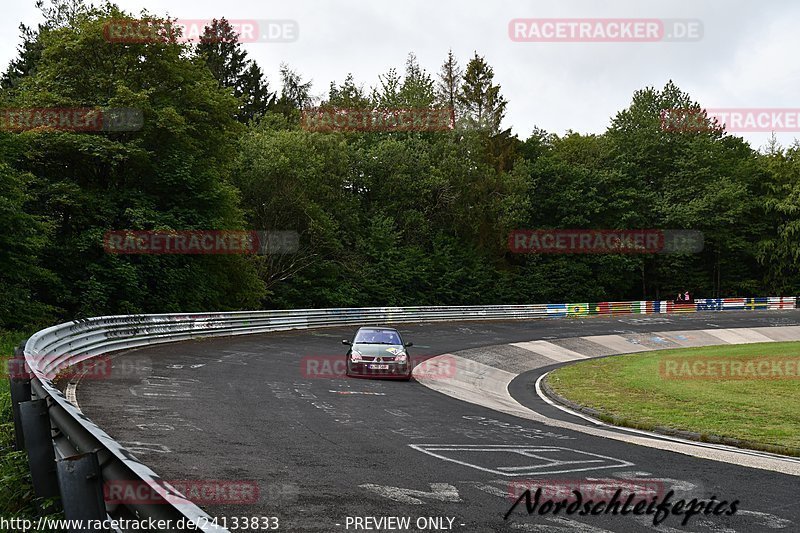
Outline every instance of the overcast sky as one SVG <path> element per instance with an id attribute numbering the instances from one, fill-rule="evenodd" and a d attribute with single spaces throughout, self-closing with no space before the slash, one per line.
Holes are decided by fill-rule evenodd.
<path id="1" fill-rule="evenodd" d="M 634 91 L 647 86 L 662 87 L 670 78 L 707 108 L 800 108 L 800 59 L 800 3 L 795 0 L 732 1 L 572 0 L 533 1 L 529 0 L 287 0 L 117 0 L 119 7 L 137 15 L 143 8 L 152 13 L 186 19 L 218 18 L 239 19 L 292 19 L 299 25 L 299 39 L 286 43 L 249 43 L 244 46 L 266 73 L 274 90 L 278 87 L 278 65 L 283 61 L 314 82 L 313 93 L 322 97 L 332 80 L 342 81 L 349 71 L 367 88 L 377 83 L 378 75 L 395 66 L 401 71 L 408 53 L 414 51 L 422 67 L 435 75 L 451 47 L 463 66 L 476 50 L 495 70 L 495 79 L 509 103 L 504 124 L 525 139 L 535 126 L 561 135 L 569 129 L 584 133 L 602 133 L 615 113 L 628 106 Z M 703 38 L 687 42 L 575 42 L 557 43 L 512 41 L 508 33 L 509 20 L 517 18 L 623 18 L 697 19 L 703 23 Z M 0 57 L 3 67 L 16 55 L 20 21 L 33 26 L 42 19 L 32 0 L 5 0 L 0 25 Z M 754 147 L 762 147 L 770 133 L 743 133 Z M 778 133 L 779 140 L 786 146 L 800 133 Z"/>

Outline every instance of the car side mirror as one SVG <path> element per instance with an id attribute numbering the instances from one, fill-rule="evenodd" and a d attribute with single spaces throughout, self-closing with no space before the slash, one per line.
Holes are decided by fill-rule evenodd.
<path id="1" fill-rule="evenodd" d="M 413 346 L 413 342 L 408 342 L 403 346 L 408 347 L 409 347 Z"/>
<path id="2" fill-rule="evenodd" d="M 345 339 L 343 339 L 342 342 L 343 345 L 351 345 L 351 342 Z"/>

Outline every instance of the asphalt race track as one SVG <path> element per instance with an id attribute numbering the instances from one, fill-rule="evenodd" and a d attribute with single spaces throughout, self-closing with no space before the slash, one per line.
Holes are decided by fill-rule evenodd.
<path id="1" fill-rule="evenodd" d="M 259 484 L 258 502 L 246 505 L 202 505 L 213 517 L 278 516 L 281 531 L 398 531 L 366 522 L 371 529 L 354 528 L 354 517 L 411 517 L 409 531 L 495 531 L 584 532 L 689 531 L 722 533 L 775 531 L 800 532 L 800 477 L 684 455 L 553 427 L 507 415 L 437 393 L 415 381 L 406 382 L 307 376 L 307 358 L 343 357 L 342 338 L 351 338 L 355 328 L 333 328 L 182 342 L 138 349 L 115 355 L 111 379 L 79 382 L 76 397 L 82 411 L 166 480 L 252 480 Z M 602 334 L 695 329 L 800 325 L 800 310 L 665 315 L 653 324 L 634 317 L 399 325 L 406 341 L 413 341 L 412 357 L 441 354 L 513 342 Z M 528 515 L 522 503 L 506 521 L 504 516 L 511 506 L 510 483 L 526 480 L 574 480 L 591 478 L 606 480 L 642 479 L 676 493 L 674 499 L 740 500 L 735 516 L 696 515 L 683 527 L 679 516 L 670 516 L 655 529 L 651 516 Z M 555 418 L 583 422 L 545 404 L 531 392 L 531 380 L 555 365 L 519 376 L 509 390 L 519 402 Z"/>

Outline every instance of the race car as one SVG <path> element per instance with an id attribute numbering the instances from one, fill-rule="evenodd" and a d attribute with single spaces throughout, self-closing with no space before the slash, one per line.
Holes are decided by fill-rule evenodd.
<path id="1" fill-rule="evenodd" d="M 392 328 L 376 327 L 362 327 L 357 332 L 352 342 L 345 339 L 341 343 L 350 346 L 346 356 L 346 375 L 353 377 L 377 377 L 407 380 L 411 379 L 412 366 L 407 348 L 414 344 L 410 342 L 404 343 L 398 331 Z"/>

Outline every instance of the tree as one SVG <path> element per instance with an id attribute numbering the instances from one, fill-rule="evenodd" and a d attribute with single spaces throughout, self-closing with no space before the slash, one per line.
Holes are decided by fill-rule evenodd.
<path id="1" fill-rule="evenodd" d="M 21 329 L 36 325 L 44 325 L 51 320 L 55 309 L 51 306 L 43 303 L 40 290 L 52 281 L 53 273 L 39 264 L 39 257 L 48 243 L 50 229 L 42 218 L 26 212 L 26 203 L 31 199 L 24 191 L 33 177 L 14 170 L 5 163 L 0 162 L 0 293 L 3 297 L 0 301 L 0 329 Z"/>
<path id="2" fill-rule="evenodd" d="M 364 91 L 363 86 L 357 86 L 352 73 L 348 73 L 344 81 L 341 85 L 337 85 L 334 81 L 331 82 L 327 101 L 322 104 L 325 106 L 353 109 L 362 109 L 371 107 L 371 102 Z"/>
<path id="3" fill-rule="evenodd" d="M 276 93 L 270 90 L 268 82 L 259 65 L 254 62 L 251 62 L 242 76 L 234 94 L 239 97 L 242 102 L 237 118 L 242 122 L 247 122 L 262 116 L 268 111 L 273 108 L 276 102 Z"/>
<path id="4" fill-rule="evenodd" d="M 42 48 L 39 37 L 42 32 L 66 26 L 81 15 L 85 15 L 89 11 L 83 0 L 50 0 L 46 7 L 44 0 L 36 0 L 36 6 L 42 13 L 45 20 L 35 29 L 21 23 L 19 27 L 22 42 L 18 47 L 18 57 L 12 60 L 6 70 L 0 78 L 0 86 L 4 89 L 13 89 L 17 87 L 21 79 L 31 74 L 41 56 Z"/>
<path id="5" fill-rule="evenodd" d="M 766 283 L 772 294 L 795 294 L 800 286 L 800 246 L 798 238 L 800 234 L 800 142 L 796 141 L 790 148 L 785 150 L 776 144 L 773 139 L 759 163 L 766 173 L 764 181 L 767 188 L 764 198 L 767 219 L 770 224 L 769 230 L 758 245 L 757 257 L 765 272 Z"/>
<path id="6" fill-rule="evenodd" d="M 546 136 L 538 130 L 531 138 L 541 144 L 531 167 L 529 214 L 523 228 L 594 228 L 598 229 L 635 227 L 638 210 L 634 185 L 610 164 L 609 142 L 604 136 L 586 135 L 570 132 L 561 137 L 554 135 Z M 512 259 L 524 279 L 532 276 L 537 283 L 529 289 L 549 301 L 559 301 L 570 298 L 576 291 L 586 301 L 603 300 L 613 294 L 618 298 L 633 297 L 638 294 L 639 257 L 623 255 L 557 255 L 525 256 Z"/>
<path id="7" fill-rule="evenodd" d="M 14 134 L 5 151 L 9 165 L 34 177 L 29 188 L 28 212 L 51 225 L 53 238 L 39 259 L 59 275 L 49 290 L 47 303 L 61 307 L 69 317 L 114 313 L 165 312 L 237 309 L 257 307 L 264 292 L 250 261 L 242 256 L 115 255 L 103 252 L 103 233 L 112 229 L 164 230 L 215 229 L 242 229 L 243 219 L 237 204 L 237 192 L 228 182 L 228 169 L 234 155 L 234 142 L 243 127 L 233 119 L 238 103 L 228 91 L 222 89 L 204 65 L 188 57 L 188 47 L 174 42 L 118 45 L 105 42 L 102 29 L 108 20 L 131 18 L 113 6 L 92 10 L 64 27 L 41 34 L 42 55 L 34 72 L 22 80 L 9 106 L 14 107 L 72 107 L 76 106 L 141 108 L 145 123 L 139 131 L 115 132 L 48 131 L 44 129 Z"/>
<path id="8" fill-rule="evenodd" d="M 402 86 L 401 76 L 397 72 L 396 68 L 392 68 L 386 73 L 379 76 L 379 87 L 373 87 L 371 97 L 374 107 L 379 108 L 396 108 L 402 106 L 402 100 L 400 95 L 400 91 Z"/>
<path id="9" fill-rule="evenodd" d="M 22 42 L 18 47 L 18 57 L 12 60 L 0 79 L 0 88 L 8 90 L 12 90 L 16 88 L 22 79 L 29 75 L 34 71 L 36 64 L 41 57 L 42 47 L 39 40 L 39 34 L 47 28 L 40 24 L 37 31 L 21 23 L 19 27 Z"/>
<path id="10" fill-rule="evenodd" d="M 355 305 L 355 283 L 348 277 L 343 280 L 347 263 L 352 262 L 352 252 L 348 248 L 361 221 L 361 214 L 348 187 L 350 167 L 350 150 L 339 134 L 316 134 L 301 130 L 286 130 L 263 121 L 246 133 L 238 143 L 238 154 L 231 172 L 233 182 L 241 192 L 246 217 L 251 227 L 267 230 L 298 231 L 300 238 L 300 248 L 297 253 L 257 257 L 258 272 L 271 294 L 269 303 L 271 307 Z"/>
<path id="11" fill-rule="evenodd" d="M 461 125 L 466 128 L 484 130 L 491 134 L 500 133 L 500 125 L 504 117 L 507 102 L 500 93 L 501 87 L 493 84 L 494 74 L 493 70 L 483 57 L 478 56 L 477 52 L 467 65 L 463 80 L 459 99 L 462 109 Z"/>
<path id="12" fill-rule="evenodd" d="M 87 6 L 84 0 L 49 0 L 47 7 L 44 0 L 36 0 L 36 7 L 41 10 L 45 18 L 45 23 L 46 27 L 54 29 L 71 25 L 78 22 L 80 16 L 89 14 L 92 6 Z"/>
<path id="13" fill-rule="evenodd" d="M 373 88 L 372 97 L 374 106 L 380 108 L 424 108 L 431 107 L 436 100 L 435 87 L 434 81 L 426 71 L 421 68 L 415 55 L 411 52 L 407 57 L 404 76 L 400 76 L 396 69 L 392 68 L 386 73 L 379 76 L 379 86 Z"/>
<path id="14" fill-rule="evenodd" d="M 613 167 L 624 174 L 636 196 L 635 203 L 641 207 L 628 222 L 643 228 L 686 229 L 701 231 L 705 234 L 705 250 L 696 257 L 676 255 L 648 257 L 642 264 L 642 296 L 659 296 L 662 290 L 671 294 L 682 287 L 712 295 L 752 293 L 757 287 L 755 267 L 755 248 L 747 242 L 757 242 L 763 224 L 759 209 L 752 199 L 759 180 L 752 163 L 753 151 L 740 139 L 725 136 L 724 132 L 710 123 L 686 131 L 665 126 L 663 119 L 665 110 L 687 110 L 697 116 L 702 107 L 670 80 L 661 91 L 650 87 L 635 92 L 630 106 L 615 116 L 606 134 L 609 140 Z M 728 273 L 728 278 L 721 276 L 720 272 Z"/>
<path id="15" fill-rule="evenodd" d="M 436 89 L 437 100 L 440 105 L 452 109 L 457 122 L 460 115 L 457 108 L 460 102 L 461 94 L 461 85 L 463 74 L 463 70 L 458 63 L 451 48 L 449 51 L 447 58 L 441 67 Z"/>
<path id="16" fill-rule="evenodd" d="M 416 57 L 412 52 L 407 57 L 405 73 L 402 84 L 398 93 L 399 98 L 403 106 L 413 108 L 424 108 L 431 107 L 434 103 L 436 98 L 434 81 L 428 73 L 420 67 Z"/>
<path id="17" fill-rule="evenodd" d="M 204 61 L 221 86 L 232 89 L 235 97 L 241 101 L 236 117 L 239 121 L 245 123 L 265 114 L 275 102 L 276 94 L 269 90 L 269 84 L 260 68 L 254 61 L 247 59 L 247 54 L 238 41 L 238 34 L 226 19 L 214 19 L 210 25 L 205 27 L 204 32 L 197 47 L 196 52 Z"/>
<path id="18" fill-rule="evenodd" d="M 295 117 L 299 117 L 299 112 L 312 106 L 315 100 L 310 93 L 313 81 L 303 82 L 300 74 L 293 70 L 287 64 L 282 63 L 280 69 L 282 84 L 281 96 L 275 106 L 275 110 L 283 114 L 288 118 Z"/>

